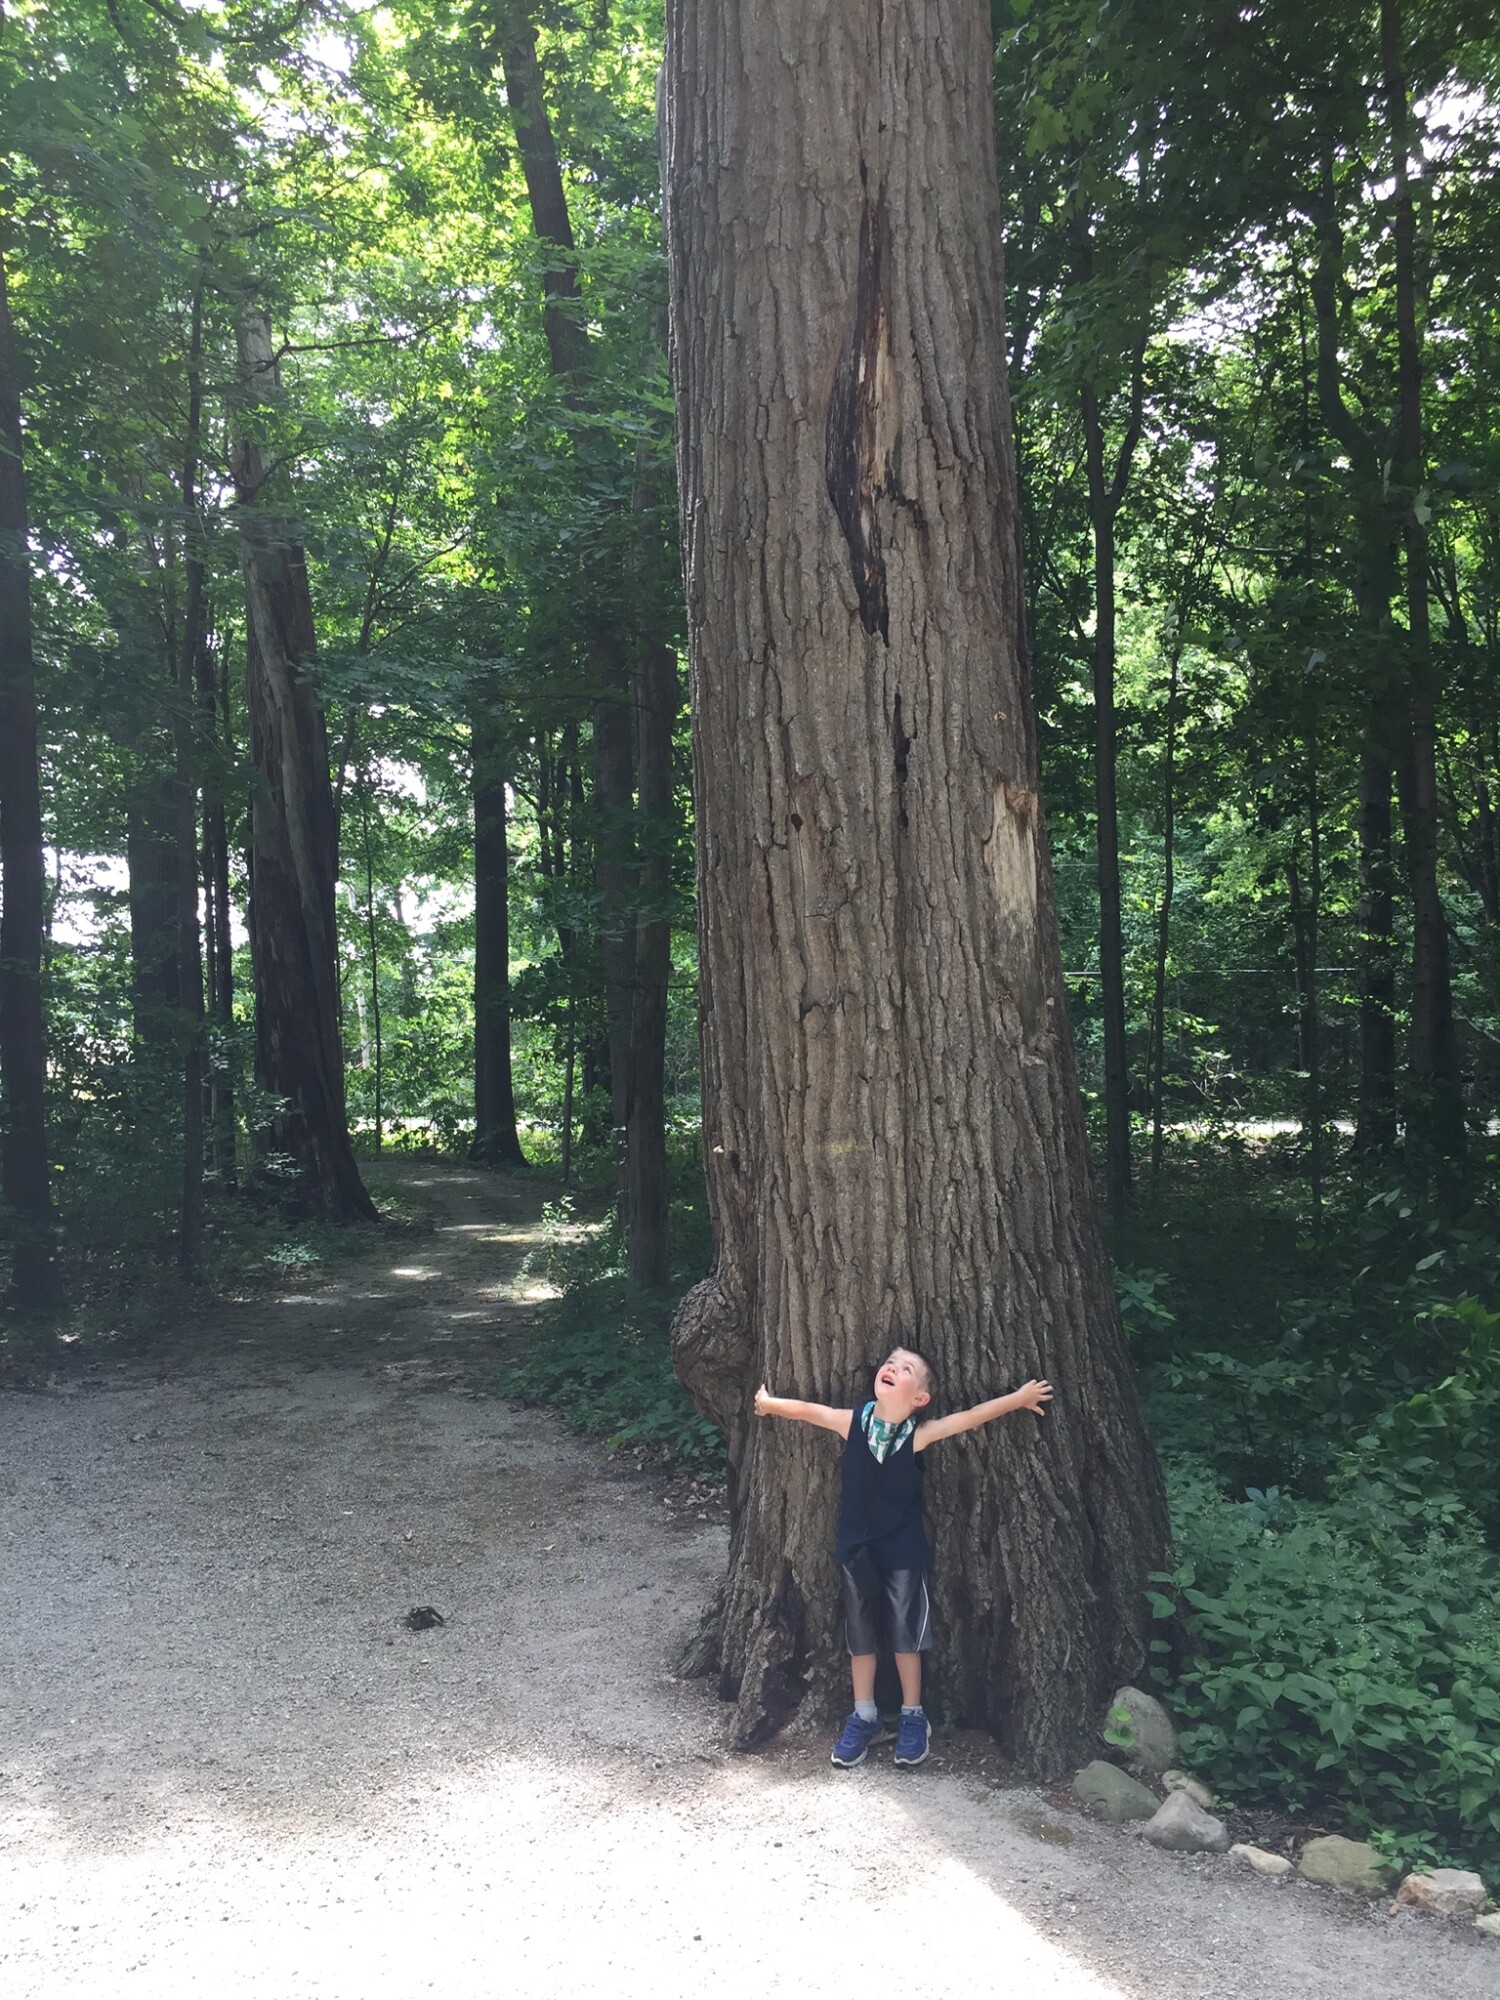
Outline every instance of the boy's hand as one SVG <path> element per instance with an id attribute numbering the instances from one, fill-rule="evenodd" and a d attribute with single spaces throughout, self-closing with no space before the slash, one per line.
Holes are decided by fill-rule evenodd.
<path id="1" fill-rule="evenodd" d="M 1051 1384 L 1045 1380 L 1031 1379 L 1014 1392 L 1016 1409 L 1030 1409 L 1039 1416 L 1046 1414 L 1045 1405 L 1052 1399 L 1054 1392 Z"/>
<path id="2" fill-rule="evenodd" d="M 766 1386 L 763 1382 L 757 1389 L 754 1399 L 754 1411 L 757 1416 L 763 1416 L 769 1413 L 768 1407 L 772 1399 Z"/>

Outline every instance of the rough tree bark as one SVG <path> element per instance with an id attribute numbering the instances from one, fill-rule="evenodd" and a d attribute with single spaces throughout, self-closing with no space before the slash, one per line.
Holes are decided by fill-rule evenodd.
<path id="1" fill-rule="evenodd" d="M 42 990 L 45 872 L 38 757 L 38 725 L 31 615 L 28 499 L 24 468 L 19 359 L 10 315 L 4 258 L 0 253 L 0 1117 L 0 1187 L 10 1251 L 10 1297 L 23 1310 L 49 1310 L 61 1302 L 47 1145 L 45 1025 Z"/>
<path id="2" fill-rule="evenodd" d="M 871 1364 L 896 1337 L 932 1353 L 952 1405 L 1039 1373 L 1058 1385 L 1057 1413 L 1043 1425 L 1001 1425 L 935 1451 L 928 1475 L 941 1618 L 930 1691 L 947 1715 L 991 1726 L 1029 1770 L 1058 1773 L 1087 1740 L 1097 1701 L 1145 1659 L 1144 1579 L 1167 1545 L 1162 1485 L 1140 1416 L 1090 1194 L 1037 776 L 1003 352 L 988 11 L 980 0 L 669 0 L 664 95 L 665 176 L 697 786 L 706 1155 L 717 1252 L 713 1276 L 684 1299 L 673 1334 L 679 1375 L 728 1436 L 734 1531 L 716 1646 L 739 1745 L 760 1741 L 805 1697 L 825 1713 L 847 1695 L 830 1560 L 839 1459 L 821 1432 L 751 1423 L 754 1383 L 835 1401 L 863 1393 Z"/>
<path id="3" fill-rule="evenodd" d="M 337 839 L 324 716 L 308 674 L 316 649 L 306 562 L 291 525 L 278 511 L 280 477 L 268 469 L 260 415 L 281 393 L 268 314 L 252 310 L 238 324 L 238 352 L 244 413 L 236 436 L 234 465 L 247 604 L 246 695 L 251 757 L 256 776 L 252 802 L 252 882 L 257 1078 L 281 1102 L 268 1135 L 270 1148 L 296 1161 L 295 1202 L 307 1215 L 339 1223 L 374 1220 L 376 1212 L 357 1171 L 347 1126 L 338 999 L 334 894 L 337 870 Z"/>

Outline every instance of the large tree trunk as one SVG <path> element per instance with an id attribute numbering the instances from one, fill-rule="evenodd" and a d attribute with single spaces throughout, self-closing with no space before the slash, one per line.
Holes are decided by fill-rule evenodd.
<path id="1" fill-rule="evenodd" d="M 335 917 L 337 842 L 323 713 L 308 675 L 316 648 L 305 559 L 290 524 L 275 511 L 259 418 L 280 394 L 268 314 L 251 311 L 238 325 L 239 363 L 245 414 L 236 443 L 235 466 L 247 607 L 246 686 L 251 758 L 257 775 L 252 804 L 252 874 L 257 1076 L 262 1087 L 281 1102 L 267 1137 L 270 1149 L 294 1161 L 296 1205 L 309 1216 L 340 1223 L 373 1220 L 376 1213 L 356 1167 L 347 1127 L 338 1001 Z"/>
<path id="2" fill-rule="evenodd" d="M 10 316 L 4 261 L 0 254 L 0 1118 L 0 1188 L 10 1252 L 10 1296 L 23 1309 L 48 1310 L 60 1302 L 61 1291 L 50 1190 L 46 1111 L 46 1044 L 41 975 L 44 931 L 45 869 L 38 757 L 38 724 L 31 619 L 28 500 L 24 469 L 18 354 Z"/>
<path id="3" fill-rule="evenodd" d="M 728 1435 L 734 1534 L 718 1640 L 724 1693 L 736 1696 L 735 1741 L 757 1742 L 810 1690 L 820 1713 L 847 1697 L 831 1558 L 839 1458 L 821 1432 L 751 1423 L 754 1383 L 840 1402 L 865 1392 L 871 1365 L 897 1337 L 932 1354 L 949 1404 L 966 1404 L 1033 1373 L 1058 1384 L 1057 1416 L 937 1447 L 929 1471 L 941 1627 L 929 1686 L 946 1714 L 993 1727 L 1028 1769 L 1055 1774 L 1086 1744 L 1100 1697 L 1145 1661 L 1144 1580 L 1167 1546 L 1161 1481 L 1143 1429 L 1092 1205 L 1039 798 L 1004 377 L 988 11 L 979 0 L 769 0 L 711 8 L 670 0 L 663 138 L 698 802 L 705 1141 L 717 1256 L 713 1276 L 685 1299 L 673 1334 L 679 1374 Z"/>
<path id="4" fill-rule="evenodd" d="M 474 1157 L 490 1165 L 518 1167 L 526 1164 L 517 1132 L 513 1087 L 509 982 L 509 887 L 506 800 L 507 775 L 501 730 L 484 704 L 476 704 L 471 723 L 475 880 L 475 954 L 474 987 L 475 1033 L 475 1116 Z"/>

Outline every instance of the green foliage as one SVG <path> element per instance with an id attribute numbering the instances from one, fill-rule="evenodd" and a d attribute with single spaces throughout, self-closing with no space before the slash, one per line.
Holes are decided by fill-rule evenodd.
<path id="1" fill-rule="evenodd" d="M 1448 1306 L 1435 1307 L 1427 1316 L 1429 1322 L 1442 1318 L 1457 1322 L 1469 1335 L 1456 1371 L 1428 1389 L 1422 1389 L 1380 1413 L 1369 1431 L 1355 1442 L 1340 1470 L 1339 1485 L 1350 1489 L 1381 1484 L 1402 1507 L 1416 1506 L 1431 1518 L 1454 1502 L 1479 1520 L 1492 1547 L 1500 1548 L 1500 1316 L 1469 1295 Z"/>
<path id="2" fill-rule="evenodd" d="M 1361 1832 L 1381 1831 L 1401 1852 L 1495 1871 L 1500 1868 L 1500 1564 L 1463 1508 L 1404 1494 L 1391 1484 L 1352 1476 L 1333 1501 L 1298 1500 L 1271 1490 L 1229 1502 L 1206 1469 L 1182 1460 L 1170 1475 L 1177 1562 L 1151 1597 L 1163 1631 L 1179 1634 L 1156 1642 L 1164 1659 L 1157 1675 L 1182 1726 L 1182 1755 L 1221 1792 L 1243 1803 L 1276 1803 L 1333 1817 Z"/>
<path id="3" fill-rule="evenodd" d="M 558 1294 L 546 1308 L 529 1354 L 506 1383 L 507 1393 L 556 1408 L 573 1427 L 604 1439 L 611 1450 L 634 1445 L 650 1447 L 678 1467 L 723 1469 L 724 1439 L 696 1410 L 672 1370 L 668 1330 L 678 1297 L 707 1267 L 708 1237 L 697 1158 L 697 1133 L 678 1138 L 672 1160 L 674 1182 L 682 1191 L 672 1206 L 673 1281 L 664 1293 L 649 1293 L 631 1284 L 625 1270 L 624 1247 L 613 1221 L 578 1223 L 571 1198 L 547 1205 L 544 1216 L 544 1244 L 537 1260 Z"/>

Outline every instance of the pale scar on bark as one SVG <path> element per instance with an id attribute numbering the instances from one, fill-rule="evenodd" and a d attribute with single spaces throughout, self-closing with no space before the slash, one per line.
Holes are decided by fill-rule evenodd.
<path id="1" fill-rule="evenodd" d="M 1006 961 L 998 970 L 1021 1012 L 1023 1029 L 1028 1040 L 1049 1026 L 1047 1009 L 1052 1004 L 1043 996 L 1034 949 L 1038 893 L 1037 796 L 1034 790 L 1000 779 L 995 786 L 991 832 L 985 850 L 996 894 L 997 914 L 1007 948 Z"/>

